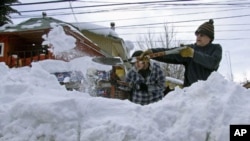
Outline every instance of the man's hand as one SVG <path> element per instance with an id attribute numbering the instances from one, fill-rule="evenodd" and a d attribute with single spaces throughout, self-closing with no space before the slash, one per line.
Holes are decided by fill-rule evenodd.
<path id="1" fill-rule="evenodd" d="M 148 91 L 148 87 L 147 84 L 143 83 L 135 84 L 137 83 L 130 82 L 128 87 L 132 89 L 138 90 L 146 92 Z"/>
<path id="2" fill-rule="evenodd" d="M 134 88 L 141 91 L 146 92 L 148 91 L 148 87 L 145 83 L 141 83 L 139 84 L 135 84 Z"/>
<path id="3" fill-rule="evenodd" d="M 148 55 L 153 53 L 152 50 L 148 49 L 149 50 L 144 51 L 140 56 L 139 58 L 143 60 L 149 59 L 147 60 L 151 59 L 149 58 Z"/>
<path id="4" fill-rule="evenodd" d="M 194 49 L 190 47 L 186 47 L 188 48 L 183 49 L 180 51 L 180 55 L 183 57 L 191 57 L 191 59 L 194 55 Z"/>

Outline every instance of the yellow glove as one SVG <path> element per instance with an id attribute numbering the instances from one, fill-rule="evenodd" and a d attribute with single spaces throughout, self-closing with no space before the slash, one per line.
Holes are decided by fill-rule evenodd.
<path id="1" fill-rule="evenodd" d="M 190 47 L 186 47 L 188 48 L 183 49 L 180 51 L 180 55 L 183 57 L 191 57 L 191 59 L 194 55 L 194 49 Z"/>
<path id="2" fill-rule="evenodd" d="M 144 51 L 139 57 L 138 59 L 144 61 L 145 62 L 149 62 L 149 58 L 150 59 L 147 55 L 154 53 L 151 51 L 153 50 L 148 49 L 149 50 Z"/>

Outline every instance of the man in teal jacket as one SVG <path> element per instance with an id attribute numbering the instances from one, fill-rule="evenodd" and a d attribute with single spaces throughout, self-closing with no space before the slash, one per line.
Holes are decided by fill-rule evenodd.
<path id="1" fill-rule="evenodd" d="M 222 47 L 218 44 L 213 44 L 212 42 L 214 39 L 214 28 L 213 21 L 211 18 L 209 21 L 204 23 L 198 27 L 198 28 L 195 32 L 196 38 L 196 42 L 195 44 L 187 45 L 188 47 L 184 49 L 181 50 L 179 54 L 177 54 L 167 55 L 155 58 L 153 59 L 163 62 L 175 64 L 182 64 L 185 66 L 184 81 L 184 87 L 190 86 L 190 85 L 199 80 L 206 80 L 212 72 L 217 70 L 219 66 L 222 56 Z M 154 48 L 144 52 L 140 57 L 144 57 L 150 53 L 152 53 L 169 50 L 170 49 L 164 48 Z"/>

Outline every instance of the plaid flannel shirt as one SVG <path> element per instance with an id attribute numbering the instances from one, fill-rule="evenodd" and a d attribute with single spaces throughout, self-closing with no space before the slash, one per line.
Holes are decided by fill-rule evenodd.
<path id="1" fill-rule="evenodd" d="M 164 96 L 165 82 L 165 78 L 164 74 L 162 70 L 158 64 L 151 61 L 150 64 L 149 68 L 150 70 L 150 74 L 145 78 L 140 74 L 138 72 L 135 68 L 136 67 L 132 67 L 127 74 L 125 80 L 126 82 L 131 83 L 137 85 L 135 84 L 145 83 L 148 87 L 148 92 L 147 92 L 135 89 L 137 88 L 132 87 L 131 94 L 132 99 L 131 97 L 132 102 L 143 105 L 146 105 L 161 100 Z"/>

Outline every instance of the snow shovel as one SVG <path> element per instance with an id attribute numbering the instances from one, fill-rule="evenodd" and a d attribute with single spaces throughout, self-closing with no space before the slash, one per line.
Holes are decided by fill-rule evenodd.
<path id="1" fill-rule="evenodd" d="M 137 57 L 133 57 L 126 60 L 123 60 L 119 57 L 94 57 L 96 58 L 92 58 L 92 61 L 102 64 L 106 65 L 110 65 L 114 66 L 119 65 L 123 65 L 125 61 L 126 62 L 129 62 L 134 59 L 138 58 Z M 183 47 L 179 47 L 165 51 L 154 53 L 147 55 L 150 57 L 148 58 L 153 58 L 166 55 L 173 54 L 179 54 L 180 50 L 184 49 L 185 48 L 187 47 L 185 46 L 181 46 Z"/>

